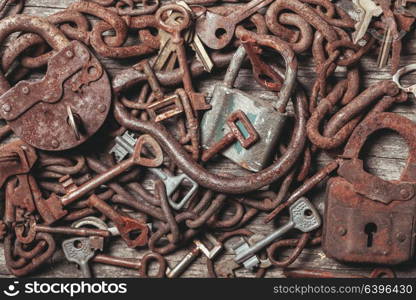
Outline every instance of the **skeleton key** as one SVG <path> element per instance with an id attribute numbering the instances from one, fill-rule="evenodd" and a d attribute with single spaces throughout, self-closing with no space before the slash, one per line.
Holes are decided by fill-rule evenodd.
<path id="1" fill-rule="evenodd" d="M 187 175 L 183 173 L 175 176 L 169 175 L 165 172 L 158 168 L 148 168 L 149 172 L 150 171 L 160 178 L 164 182 L 166 189 L 167 195 L 169 198 L 169 203 L 174 209 L 178 210 L 185 206 L 194 194 L 198 188 L 198 184 Z M 136 138 L 130 132 L 126 131 L 121 137 L 116 137 L 116 142 L 115 146 L 111 149 L 110 153 L 114 153 L 116 157 L 117 161 L 122 161 L 125 157 L 133 152 L 136 142 Z M 173 201 L 171 197 L 184 181 L 191 183 L 192 187 L 182 199 L 178 203 Z"/>
<path id="2" fill-rule="evenodd" d="M 255 254 L 269 245 L 292 229 L 297 229 L 303 232 L 309 232 L 320 227 L 321 225 L 321 219 L 319 214 L 315 207 L 306 198 L 302 198 L 297 201 L 289 208 L 290 214 L 290 218 L 289 222 L 252 246 L 242 245 L 238 245 L 234 250 L 236 254 L 234 261 L 240 264 L 244 264 L 247 268 L 252 269 L 256 265 L 251 263 L 254 257 L 255 259 Z"/>
<path id="3" fill-rule="evenodd" d="M 358 22 L 356 23 L 355 28 L 356 30 L 353 35 L 353 41 L 356 45 L 364 36 L 370 24 L 373 17 L 377 17 L 381 15 L 382 11 L 381 7 L 376 4 L 373 0 L 353 0 L 353 3 L 356 7 L 359 13 L 360 18 Z"/>
<path id="4" fill-rule="evenodd" d="M 236 140 L 238 140 L 243 147 L 247 149 L 256 142 L 259 138 L 259 136 L 255 129 L 246 115 L 242 110 L 237 110 L 230 115 L 227 120 L 227 124 L 231 131 L 220 140 L 204 152 L 202 156 L 202 161 L 206 162 L 210 159 L 216 154 L 228 146 Z M 243 125 L 244 129 L 247 133 L 247 137 L 242 133 L 238 125 L 237 125 L 239 121 Z"/>
<path id="5" fill-rule="evenodd" d="M 175 43 L 173 43 L 172 39 L 172 35 L 166 31 L 160 28 L 159 33 L 160 42 L 161 46 L 158 55 L 154 63 L 153 67 L 155 71 L 159 71 L 165 68 L 168 71 L 172 70 L 177 59 L 176 51 L 176 47 Z M 172 12 L 169 16 L 166 21 L 167 24 L 177 25 L 180 21 L 181 14 L 176 12 Z M 193 41 L 194 34 L 190 28 L 187 28 L 185 35 L 185 39 L 186 43 L 191 43 L 192 39 Z"/>
<path id="6" fill-rule="evenodd" d="M 62 205 L 65 206 L 75 201 L 89 192 L 112 179 L 116 177 L 135 165 L 139 165 L 149 167 L 155 167 L 160 166 L 163 162 L 163 152 L 156 140 L 149 135 L 141 135 L 135 144 L 135 147 L 131 157 L 128 159 L 113 167 L 106 172 L 96 177 L 82 185 L 77 189 L 61 198 Z M 154 158 L 147 158 L 142 155 L 142 150 L 145 145 L 149 145 L 153 150 Z"/>
<path id="7" fill-rule="evenodd" d="M 62 248 L 66 258 L 68 261 L 77 263 L 80 267 L 84 278 L 92 278 L 91 270 L 88 264 L 89 260 L 91 260 L 95 254 L 95 250 L 91 247 L 89 238 L 78 237 L 63 241 Z"/>
<path id="8" fill-rule="evenodd" d="M 147 244 L 147 238 L 149 230 L 148 226 L 142 222 L 133 218 L 119 214 L 118 212 L 104 201 L 99 198 L 93 194 L 88 200 L 88 205 L 95 208 L 111 220 L 117 228 L 120 235 L 129 247 L 133 248 Z"/>
<path id="9" fill-rule="evenodd" d="M 211 108 L 211 106 L 205 102 L 205 96 L 201 93 L 196 93 L 193 88 L 191 74 L 186 55 L 185 42 L 184 38 L 180 35 L 191 25 L 191 15 L 187 9 L 179 5 L 173 4 L 160 7 L 156 14 L 156 19 L 160 27 L 164 30 L 172 34 L 172 41 L 176 47 L 176 52 L 182 73 L 182 77 L 184 88 L 192 102 L 193 109 L 197 111 L 200 110 L 207 110 Z M 182 17 L 183 17 L 180 23 L 176 24 L 167 24 L 165 14 L 170 11 L 175 11 L 181 13 Z"/>
<path id="10" fill-rule="evenodd" d="M 209 259 L 213 258 L 223 249 L 223 245 L 211 234 L 206 234 L 206 239 L 212 243 L 213 247 L 210 249 L 204 245 L 202 241 L 198 240 L 194 240 L 195 247 L 183 257 L 181 261 L 172 269 L 167 268 L 166 275 L 168 278 L 176 278 L 180 276 L 186 270 L 189 265 L 197 259 L 201 252 Z"/>
<path id="11" fill-rule="evenodd" d="M 243 7 L 235 11 L 227 16 L 223 16 L 207 11 L 205 15 L 199 18 L 196 22 L 196 32 L 201 39 L 209 48 L 217 50 L 224 48 L 233 38 L 236 25 L 242 21 L 255 13 L 260 9 L 268 5 L 274 1 L 272 0 L 252 0 Z"/>

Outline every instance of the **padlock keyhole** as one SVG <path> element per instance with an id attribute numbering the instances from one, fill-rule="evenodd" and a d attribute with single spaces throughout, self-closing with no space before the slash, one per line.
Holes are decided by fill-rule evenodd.
<path id="1" fill-rule="evenodd" d="M 373 223 L 369 223 L 367 224 L 366 225 L 364 231 L 367 235 L 367 247 L 372 247 L 373 243 L 374 235 L 377 231 L 377 225 Z"/>

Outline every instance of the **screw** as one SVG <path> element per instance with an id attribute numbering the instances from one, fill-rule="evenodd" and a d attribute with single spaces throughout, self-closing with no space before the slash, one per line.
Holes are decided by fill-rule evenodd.
<path id="1" fill-rule="evenodd" d="M 59 147 L 59 142 L 57 141 L 59 140 L 53 139 L 51 143 L 52 147 L 56 149 L 57 148 Z"/>
<path id="2" fill-rule="evenodd" d="M 106 105 L 102 104 L 101 103 L 98 107 L 98 111 L 102 113 L 104 113 L 106 110 Z"/>
<path id="3" fill-rule="evenodd" d="M 406 189 L 404 188 L 400 190 L 400 194 L 403 199 L 405 199 L 409 197 L 410 196 L 410 192 Z"/>
<path id="4" fill-rule="evenodd" d="M 29 87 L 25 86 L 22 88 L 22 93 L 26 95 L 29 94 L 30 90 Z"/>
<path id="5" fill-rule="evenodd" d="M 343 227 L 339 227 L 338 230 L 339 235 L 344 236 L 347 234 L 347 229 Z"/>
<path id="6" fill-rule="evenodd" d="M 8 104 L 4 104 L 2 107 L 2 109 L 6 112 L 10 112 L 11 110 L 11 106 Z"/>
<path id="7" fill-rule="evenodd" d="M 66 55 L 68 58 L 72 58 L 74 55 L 72 51 L 71 50 L 67 50 L 69 51 L 66 51 Z"/>
<path id="8" fill-rule="evenodd" d="M 397 240 L 400 242 L 404 242 L 406 239 L 406 235 L 400 232 L 396 235 Z"/>

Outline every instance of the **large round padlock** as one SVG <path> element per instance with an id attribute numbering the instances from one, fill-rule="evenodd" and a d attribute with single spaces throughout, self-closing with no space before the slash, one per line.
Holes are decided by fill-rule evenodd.
<path id="1" fill-rule="evenodd" d="M 42 79 L 21 81 L 11 88 L 5 78 L 4 74 L 0 72 L 0 117 L 6 120 L 16 135 L 29 144 L 39 149 L 51 151 L 60 151 L 73 148 L 83 143 L 95 133 L 103 124 L 109 111 L 111 103 L 111 86 L 107 75 L 97 58 L 90 52 L 86 46 L 77 41 L 70 42 L 55 26 L 41 18 L 23 15 L 13 16 L 0 21 L 0 42 L 13 32 L 20 31 L 37 33 L 51 46 L 55 53 L 48 62 L 46 74 Z"/>

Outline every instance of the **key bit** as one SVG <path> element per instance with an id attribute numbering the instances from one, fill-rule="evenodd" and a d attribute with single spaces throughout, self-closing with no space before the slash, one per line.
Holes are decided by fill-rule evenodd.
<path id="1" fill-rule="evenodd" d="M 66 258 L 68 261 L 77 263 L 80 267 L 82 271 L 84 278 L 91 278 L 92 276 L 91 271 L 88 265 L 89 260 L 94 256 L 95 250 L 91 246 L 89 238 L 74 238 L 63 241 L 62 248 Z"/>

